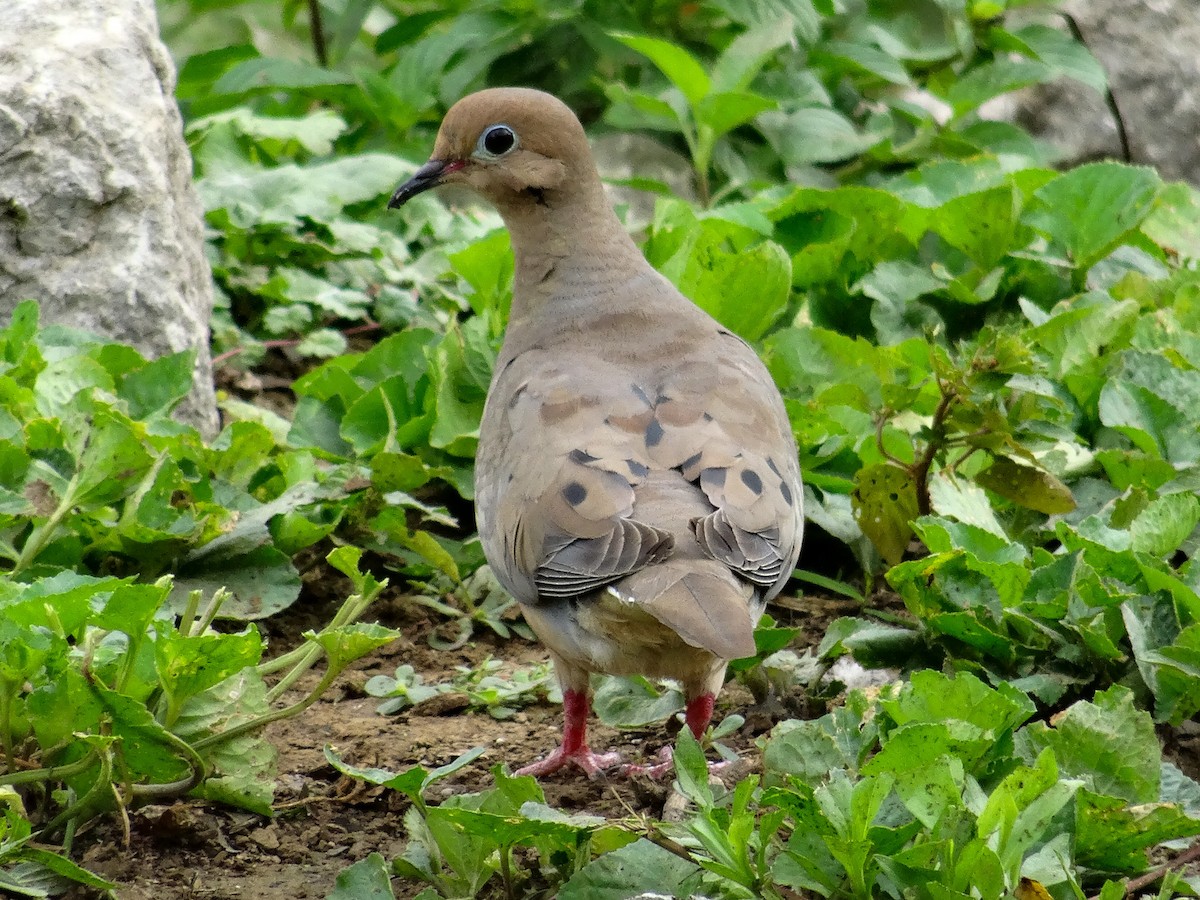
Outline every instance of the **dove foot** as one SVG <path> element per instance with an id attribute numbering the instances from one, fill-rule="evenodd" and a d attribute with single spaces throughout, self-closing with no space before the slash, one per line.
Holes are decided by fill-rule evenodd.
<path id="1" fill-rule="evenodd" d="M 591 703 L 586 692 L 569 689 L 564 692 L 564 719 L 562 744 L 547 757 L 517 770 L 516 775 L 530 775 L 538 777 L 555 772 L 570 765 L 578 766 L 592 779 L 599 777 L 605 769 L 611 768 L 622 762 L 618 752 L 596 753 L 586 745 L 586 725 Z"/>
<path id="2" fill-rule="evenodd" d="M 552 773 L 570 765 L 574 765 L 581 769 L 592 779 L 600 777 L 604 771 L 617 765 L 622 761 L 619 752 L 594 753 L 585 745 L 569 751 L 564 746 L 560 746 L 545 758 L 517 770 L 516 775 L 530 775 L 538 777 Z"/>

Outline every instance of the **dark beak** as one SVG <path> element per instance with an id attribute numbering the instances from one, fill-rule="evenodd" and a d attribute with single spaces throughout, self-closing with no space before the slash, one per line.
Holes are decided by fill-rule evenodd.
<path id="1" fill-rule="evenodd" d="M 395 209 L 400 207 L 410 199 L 423 192 L 440 184 L 443 176 L 449 172 L 461 166 L 454 166 L 440 160 L 432 159 L 427 162 L 418 169 L 410 179 L 398 187 L 387 204 L 388 209 Z"/>

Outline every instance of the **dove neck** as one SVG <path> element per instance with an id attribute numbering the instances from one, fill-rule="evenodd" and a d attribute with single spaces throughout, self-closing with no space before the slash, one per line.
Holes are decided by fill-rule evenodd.
<path id="1" fill-rule="evenodd" d="M 515 261 L 513 318 L 536 315 L 549 303 L 561 308 L 564 301 L 609 293 L 614 286 L 646 274 L 650 267 L 614 212 L 600 182 L 597 178 L 593 184 L 581 186 L 571 191 L 555 190 L 500 209 L 511 235 Z"/>

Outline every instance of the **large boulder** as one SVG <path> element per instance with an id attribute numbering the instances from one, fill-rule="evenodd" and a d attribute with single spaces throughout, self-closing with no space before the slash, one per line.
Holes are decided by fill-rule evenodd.
<path id="1" fill-rule="evenodd" d="M 1184 179 L 1200 186 L 1200 4 L 1195 0 L 1068 0 L 1063 8 L 1074 17 L 1087 45 L 1105 70 L 1128 133 L 1133 161 L 1155 165 L 1167 179 Z M 1102 97 L 1094 91 L 1063 78 L 1051 86 L 1030 93 L 1021 101 L 1018 120 L 1059 149 L 1064 164 L 1105 157 L 1120 158 L 1121 150 L 1116 124 Z"/>
<path id="2" fill-rule="evenodd" d="M 134 346 L 149 357 L 191 348 L 196 349 L 195 388 L 179 412 L 209 436 L 218 427 L 207 332 L 212 303 L 211 275 L 204 255 L 201 208 L 191 181 L 191 162 L 173 93 L 175 74 L 171 59 L 159 39 L 153 0 L 3 0 L 0 33 L 0 321 L 5 321 L 17 303 L 30 298 L 40 301 L 43 321 L 69 324 Z"/>

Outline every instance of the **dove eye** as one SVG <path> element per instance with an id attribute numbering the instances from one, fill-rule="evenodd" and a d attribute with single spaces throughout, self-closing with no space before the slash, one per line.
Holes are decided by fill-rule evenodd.
<path id="1" fill-rule="evenodd" d="M 498 157 L 507 153 L 517 146 L 517 135 L 508 125 L 498 124 L 489 127 L 484 131 L 479 140 L 478 149 L 488 156 Z"/>

